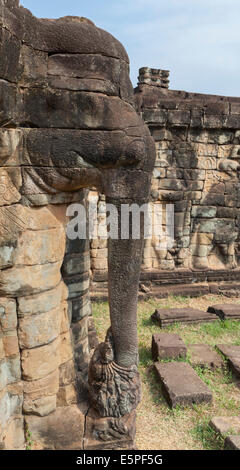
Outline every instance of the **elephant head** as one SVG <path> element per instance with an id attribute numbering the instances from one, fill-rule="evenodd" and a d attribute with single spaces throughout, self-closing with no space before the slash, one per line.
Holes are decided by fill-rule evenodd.
<path id="1" fill-rule="evenodd" d="M 147 127 L 135 110 L 133 102 L 133 90 L 129 77 L 129 59 L 122 45 L 108 33 L 98 28 L 86 18 L 66 17 L 55 20 L 37 19 L 27 10 L 18 6 L 18 2 L 1 0 L 1 10 L 2 34 L 13 35 L 7 45 L 15 51 L 11 64 L 7 63 L 1 77 L 14 84 L 9 89 L 5 112 L 1 120 L 3 127 L 21 129 L 24 139 L 21 161 L 22 185 L 20 190 L 24 204 L 30 204 L 33 196 L 42 193 L 52 195 L 62 192 L 73 192 L 83 188 L 95 188 L 106 196 L 107 202 L 115 205 L 120 214 L 121 204 L 142 204 L 148 202 L 151 178 L 155 157 L 154 143 Z M 96 352 L 91 363 L 89 377 L 93 405 L 102 416 L 121 416 L 135 408 L 139 399 L 137 371 L 138 355 L 137 330 L 137 299 L 143 241 L 142 237 L 138 240 L 109 239 L 108 245 L 109 273 L 109 297 L 111 325 L 106 341 Z M 106 368 L 110 371 L 111 379 L 106 386 Z"/>

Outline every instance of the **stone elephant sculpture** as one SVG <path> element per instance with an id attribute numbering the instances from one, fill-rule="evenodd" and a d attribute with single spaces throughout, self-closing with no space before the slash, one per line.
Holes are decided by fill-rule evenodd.
<path id="1" fill-rule="evenodd" d="M 65 223 L 66 204 L 75 200 L 74 195 L 82 193 L 83 188 L 95 188 L 106 196 L 107 202 L 116 205 L 120 215 L 121 204 L 142 204 L 148 201 L 155 156 L 154 143 L 147 127 L 133 107 L 133 90 L 129 77 L 129 61 L 125 50 L 117 40 L 85 18 L 66 17 L 55 20 L 37 19 L 16 0 L 0 0 L 0 44 L 2 61 L 0 67 L 0 96 L 1 100 L 0 121 L 1 128 L 0 169 L 0 185 L 2 217 L 5 221 L 1 236 L 2 272 L 0 276 L 0 295 L 4 303 L 18 299 L 15 309 L 20 321 L 17 328 L 16 339 L 19 348 L 22 371 L 17 379 L 27 381 L 23 397 L 30 397 L 34 404 L 29 407 L 25 403 L 25 414 L 42 416 L 45 420 L 56 408 L 56 403 L 45 411 L 36 412 L 36 400 L 45 400 L 43 383 L 50 370 L 40 376 L 23 371 L 28 361 L 34 362 L 35 344 L 26 343 L 28 315 L 19 307 L 24 297 L 34 301 L 34 295 L 38 293 L 39 273 L 46 280 L 45 292 L 52 288 L 49 275 L 45 264 L 35 271 L 29 268 L 26 283 L 18 282 L 19 266 L 25 263 L 21 258 L 22 234 L 25 228 L 23 220 L 26 215 L 33 230 L 46 229 L 44 211 L 48 209 L 61 225 Z M 140 400 L 140 384 L 137 370 L 138 354 L 136 309 L 143 237 L 138 240 L 109 239 L 108 245 L 109 259 L 109 298 L 111 325 L 105 342 L 96 349 L 91 362 L 89 372 L 89 396 L 95 419 L 110 418 L 109 424 L 115 431 L 105 433 L 111 441 L 117 428 L 121 436 L 123 423 L 116 425 L 115 420 L 130 415 Z M 58 443 L 58 437 L 50 438 L 53 448 L 69 448 L 69 443 Z M 39 422 L 32 421 L 29 417 L 28 426 L 39 435 Z M 52 354 L 43 349 L 41 357 L 41 366 Z M 58 258 L 59 282 L 61 279 L 60 270 L 64 255 L 62 251 Z M 56 428 L 59 424 L 59 417 L 44 426 Z M 65 429 L 73 429 L 73 424 L 69 416 L 69 423 L 64 422 Z M 36 317 L 31 316 L 32 328 L 42 328 L 36 325 Z M 39 394 L 31 389 L 33 382 L 38 384 Z M 38 340 L 37 347 L 46 348 L 44 341 Z M 36 315 L 39 311 L 33 304 L 31 313 Z M 39 248 L 38 243 L 30 257 L 35 256 Z M 59 314 L 59 304 L 55 304 L 55 316 Z M 56 344 L 53 355 L 58 353 L 60 345 Z M 59 242 L 60 252 L 63 242 L 62 237 Z M 34 236 L 28 244 L 34 244 Z"/>

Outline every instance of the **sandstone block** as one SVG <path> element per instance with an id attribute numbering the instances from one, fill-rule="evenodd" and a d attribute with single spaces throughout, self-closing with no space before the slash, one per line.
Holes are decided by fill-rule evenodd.
<path id="1" fill-rule="evenodd" d="M 73 324 L 71 329 L 72 331 L 74 342 L 76 344 L 78 344 L 81 340 L 85 339 L 88 335 L 88 317 L 85 317 L 77 323 L 75 323 Z"/>
<path id="2" fill-rule="evenodd" d="M 212 419 L 209 424 L 215 431 L 223 436 L 223 437 L 230 432 L 233 434 L 240 434 L 240 418 L 237 416 L 219 416 L 212 418 Z"/>
<path id="3" fill-rule="evenodd" d="M 19 238 L 17 248 L 14 254 L 14 265 L 39 265 L 49 263 L 54 263 L 63 260 L 65 249 L 65 232 L 63 227 L 59 227 L 58 229 L 46 230 L 34 232 L 32 231 L 27 231 L 21 234 Z"/>
<path id="4" fill-rule="evenodd" d="M 61 387 L 67 385 L 68 385 L 74 382 L 76 378 L 76 374 L 74 362 L 72 359 L 67 362 L 59 366 L 59 383 Z"/>
<path id="5" fill-rule="evenodd" d="M 151 318 L 155 321 L 162 327 L 169 325 L 175 322 L 191 324 L 203 322 L 207 322 L 216 321 L 216 319 L 209 313 L 204 312 L 199 310 L 190 308 L 186 308 L 182 309 L 177 308 L 175 309 L 157 309 L 153 314 Z"/>
<path id="6" fill-rule="evenodd" d="M 78 255 L 67 255 L 64 260 L 63 267 L 62 269 L 64 274 L 68 275 L 81 274 L 88 272 L 90 268 L 90 260 L 89 253 L 82 253 Z"/>
<path id="7" fill-rule="evenodd" d="M 19 347 L 18 338 L 16 334 L 14 335 L 8 333 L 7 335 L 6 335 L 2 338 L 5 354 L 6 357 L 9 357 L 19 355 Z"/>
<path id="8" fill-rule="evenodd" d="M 55 411 L 56 409 L 57 404 L 56 395 L 51 396 L 43 397 L 34 400 L 28 398 L 24 398 L 23 407 L 23 413 L 26 414 L 34 415 L 39 416 L 46 416 Z"/>
<path id="9" fill-rule="evenodd" d="M 11 420 L 10 423 L 5 430 L 2 438 L 5 448 L 5 450 L 24 450 L 25 448 L 25 438 L 24 425 L 24 421 L 23 417 L 16 417 Z"/>
<path id="10" fill-rule="evenodd" d="M 72 406 L 56 408 L 58 409 L 49 415 L 44 417 L 32 416 L 26 416 L 26 422 L 31 433 L 31 438 L 40 445 L 42 449 L 49 450 L 81 450 L 84 430 L 84 424 L 85 418 L 77 405 L 70 405 Z"/>
<path id="11" fill-rule="evenodd" d="M 171 408 L 176 407 L 176 405 L 180 405 L 184 406 L 193 404 L 208 403 L 212 401 L 212 394 L 208 388 L 201 380 L 188 363 L 178 362 L 171 362 L 167 363 L 155 363 L 155 370 L 163 388 L 163 392 Z"/>
<path id="12" fill-rule="evenodd" d="M 184 358 L 186 357 L 187 349 L 185 345 L 180 336 L 176 334 L 164 333 L 161 333 L 152 335 L 152 357 L 155 362 L 159 359 L 176 359 L 180 357 Z"/>
<path id="13" fill-rule="evenodd" d="M 236 450 L 240 450 L 240 435 L 230 435 L 232 436 L 228 436 L 225 441 L 225 449 Z"/>
<path id="14" fill-rule="evenodd" d="M 66 332 L 66 333 L 61 334 L 59 338 L 60 342 L 59 349 L 59 364 L 63 364 L 67 362 L 72 359 L 73 355 L 73 349 L 72 340 L 70 332 Z"/>
<path id="15" fill-rule="evenodd" d="M 187 347 L 191 355 L 191 357 L 190 361 L 193 366 L 198 366 L 204 369 L 207 368 L 215 369 L 224 367 L 224 363 L 220 356 L 209 345 L 205 344 L 191 344 Z"/>
<path id="16" fill-rule="evenodd" d="M 59 307 L 51 311 L 37 315 L 25 316 L 19 319 L 18 334 L 19 342 L 21 349 L 28 349 L 35 348 L 42 345 L 50 343 L 58 337 L 60 333 L 60 326 L 61 318 L 60 311 L 61 309 Z"/>
<path id="17" fill-rule="evenodd" d="M 52 263 L 41 265 L 18 267 L 0 271 L 0 295 L 2 294 L 18 296 L 24 295 L 24 296 L 55 288 L 61 282 L 61 276 L 60 272 L 61 262 L 56 263 Z"/>
<path id="18" fill-rule="evenodd" d="M 0 162 L 1 166 L 14 167 L 20 165 L 21 159 L 21 154 L 22 132 L 20 129 L 11 129 L 1 128 L 0 131 Z"/>
<path id="19" fill-rule="evenodd" d="M 58 407 L 62 406 L 66 406 L 74 404 L 78 403 L 77 402 L 77 393 L 75 384 L 70 384 L 59 388 L 59 391 L 57 397 L 57 405 Z"/>
<path id="20" fill-rule="evenodd" d="M 20 357 L 9 357 L 7 358 L 2 360 L 0 366 L 0 390 L 2 390 L 9 384 L 13 384 L 11 383 L 18 382 L 21 378 L 21 377 Z"/>
<path id="21" fill-rule="evenodd" d="M 217 162 L 215 157 L 198 157 L 198 168 L 201 169 L 205 170 L 216 169 L 217 167 Z"/>
<path id="22" fill-rule="evenodd" d="M 4 206 L 16 203 L 20 201 L 21 197 L 20 193 L 19 193 L 18 189 L 20 189 L 21 183 L 21 174 L 20 169 L 14 168 L 10 168 L 8 171 L 7 168 L 0 168 L 0 206 Z M 16 181 L 16 187 L 15 183 Z"/>
<path id="23" fill-rule="evenodd" d="M 17 319 L 16 304 L 16 300 L 14 299 L 0 298 L 0 325 L 4 333 L 5 332 L 15 330 L 17 326 Z"/>
<path id="24" fill-rule="evenodd" d="M 24 398 L 29 401 L 29 399 L 33 401 L 42 398 L 52 396 L 57 394 L 59 389 L 59 370 L 57 369 L 41 379 L 30 381 L 23 381 L 23 386 Z"/>
<path id="25" fill-rule="evenodd" d="M 212 306 L 208 307 L 208 312 L 215 314 L 222 320 L 231 319 L 239 319 L 240 317 L 240 303 L 239 305 L 235 304 L 217 304 Z"/>
<path id="26" fill-rule="evenodd" d="M 240 377 L 240 346 L 232 345 L 217 344 L 217 349 L 225 356 L 228 361 L 230 368 L 237 377 Z"/>
<path id="27" fill-rule="evenodd" d="M 6 427 L 6 425 L 12 416 L 17 415 L 21 415 L 22 409 L 23 398 L 22 395 L 13 395 L 8 392 L 0 394 L 0 435 Z"/>
<path id="28" fill-rule="evenodd" d="M 2 338 L 0 338 L 0 361 L 5 358 L 5 353 L 3 343 Z"/>
<path id="29" fill-rule="evenodd" d="M 22 372 L 24 380 L 30 381 L 34 380 L 38 380 L 43 378 L 50 374 L 51 372 L 55 371 L 59 364 L 60 359 L 59 356 L 59 337 L 51 343 L 47 345 L 42 346 L 35 349 L 27 349 L 22 352 L 21 360 L 22 362 Z"/>
<path id="30" fill-rule="evenodd" d="M 191 212 L 192 217 L 196 217 L 211 218 L 215 217 L 217 212 L 217 208 L 208 206 L 207 207 L 203 206 L 193 206 Z"/>
<path id="31" fill-rule="evenodd" d="M 60 284 L 55 288 L 39 294 L 27 296 L 19 297 L 18 300 L 18 316 L 21 317 L 25 315 L 33 315 L 48 312 L 58 307 L 61 301 L 64 296 L 64 290 L 68 291 L 66 287 L 61 281 Z M 1 304 L 1 298 L 0 300 L 0 306 Z"/>

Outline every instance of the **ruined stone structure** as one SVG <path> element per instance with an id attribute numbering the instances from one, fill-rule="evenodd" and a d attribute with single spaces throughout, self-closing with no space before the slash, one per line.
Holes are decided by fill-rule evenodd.
<path id="1" fill-rule="evenodd" d="M 239 178 L 240 162 L 240 98 L 207 95 L 168 90 L 169 72 L 155 69 L 141 68 L 138 86 L 135 90 L 135 101 L 137 110 L 148 126 L 155 141 L 157 156 L 152 181 L 151 201 L 153 205 L 163 207 L 163 236 L 166 231 L 166 207 L 174 207 L 174 246 L 159 250 L 158 246 L 159 242 L 156 237 L 145 241 L 141 279 L 161 286 L 154 293 L 162 297 L 170 293 L 184 293 L 194 295 L 211 292 L 221 292 L 231 295 L 231 288 L 240 291 L 240 239 L 239 232 L 240 182 Z M 94 287 L 104 285 L 107 266 L 104 240 L 92 240 L 91 261 L 93 273 Z M 103 218 L 104 206 L 104 198 L 100 195 L 99 206 L 99 219 Z"/>
<path id="2" fill-rule="evenodd" d="M 147 127 L 134 109 L 128 57 L 122 45 L 109 34 L 99 29 L 90 21 L 84 18 L 66 17 L 57 20 L 37 19 L 16 0 L 0 0 L 0 226 L 0 449 L 13 449 L 24 448 L 29 431 L 35 448 L 53 449 L 132 448 L 135 430 L 135 410 L 140 398 L 140 383 L 137 369 L 138 357 L 136 322 L 137 297 L 143 240 L 109 240 L 109 294 L 111 329 L 107 332 L 106 342 L 96 347 L 89 367 L 90 351 L 96 344 L 88 292 L 89 284 L 89 240 L 66 240 L 67 208 L 70 203 L 87 204 L 87 188 L 94 188 L 119 209 L 121 202 L 141 204 L 148 201 L 155 156 L 154 144 Z"/>

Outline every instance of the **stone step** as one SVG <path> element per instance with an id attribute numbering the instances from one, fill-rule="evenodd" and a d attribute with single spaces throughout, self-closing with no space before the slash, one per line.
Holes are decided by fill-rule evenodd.
<path id="1" fill-rule="evenodd" d="M 204 369 L 206 368 L 213 369 L 223 368 L 224 366 L 224 362 L 221 358 L 219 354 L 207 344 L 191 344 L 187 347 L 191 355 L 190 361 L 193 367 L 194 366 L 198 366 Z"/>
<path id="2" fill-rule="evenodd" d="M 222 436 L 224 437 L 230 432 L 233 434 L 240 434 L 240 416 L 216 416 L 218 417 L 213 417 L 209 424 L 214 430 Z"/>
<path id="3" fill-rule="evenodd" d="M 164 333 L 160 333 L 152 335 L 152 357 L 155 362 L 159 359 L 177 359 L 181 357 L 185 359 L 187 352 L 187 348 L 184 343 L 180 336 L 176 334 Z"/>
<path id="4" fill-rule="evenodd" d="M 217 344 L 217 349 L 225 356 L 228 361 L 229 366 L 232 371 L 236 376 L 238 378 L 240 378 L 240 346 L 232 345 Z"/>
<path id="5" fill-rule="evenodd" d="M 240 450 L 240 435 L 229 435 L 225 440 L 225 449 L 228 450 Z"/>
<path id="6" fill-rule="evenodd" d="M 225 449 L 240 450 L 240 416 L 233 416 L 231 417 L 227 416 L 213 417 L 209 424 L 218 434 L 225 438 Z M 226 435 L 230 433 L 232 435 Z"/>
<path id="7" fill-rule="evenodd" d="M 240 304 L 215 304 L 217 305 L 209 306 L 208 308 L 208 312 L 211 313 L 216 314 L 221 320 L 232 319 L 240 319 Z"/>
<path id="8" fill-rule="evenodd" d="M 189 324 L 194 323 L 209 322 L 216 321 L 218 317 L 215 317 L 211 314 L 197 309 L 189 308 L 176 308 L 172 309 L 156 309 L 152 316 L 151 315 L 152 320 L 157 322 L 161 328 L 162 328 L 176 322 Z"/>
<path id="9" fill-rule="evenodd" d="M 162 386 L 163 392 L 170 407 L 173 408 L 179 405 L 185 406 L 188 405 L 204 403 L 210 403 L 213 397 L 211 392 L 206 385 L 202 381 L 192 367 L 188 363 L 172 361 L 174 362 L 164 363 L 156 362 L 154 366 L 159 380 Z"/>

